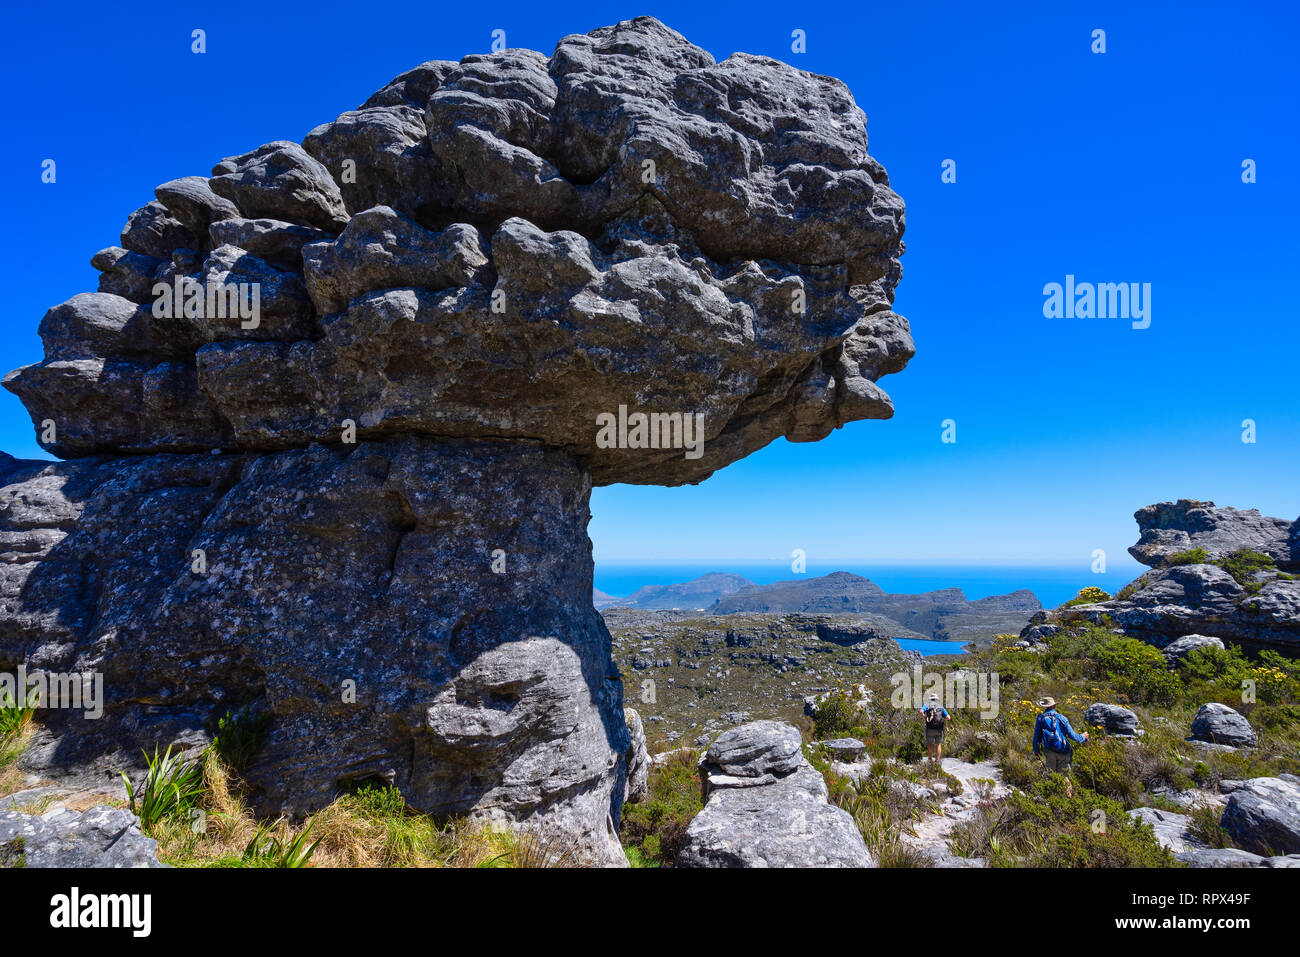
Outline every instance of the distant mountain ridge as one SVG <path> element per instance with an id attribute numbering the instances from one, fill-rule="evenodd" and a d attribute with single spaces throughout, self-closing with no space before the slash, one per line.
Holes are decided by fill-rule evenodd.
<path id="1" fill-rule="evenodd" d="M 652 610 L 704 610 L 711 614 L 757 613 L 858 614 L 868 617 L 877 631 L 895 625 L 900 636 L 956 641 L 983 640 L 1000 633 L 1017 633 L 1042 606 L 1032 591 L 1023 588 L 1004 595 L 968 600 L 960 588 L 947 588 L 913 595 L 889 593 L 866 577 L 840 570 L 823 576 L 758 585 L 738 575 L 714 572 L 685 583 L 647 586 L 620 600 L 601 594 L 597 598 L 597 608 L 619 607 Z"/>

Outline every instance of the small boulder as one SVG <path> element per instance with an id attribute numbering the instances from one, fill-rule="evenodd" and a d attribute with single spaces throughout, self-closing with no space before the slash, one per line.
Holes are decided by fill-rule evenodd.
<path id="1" fill-rule="evenodd" d="M 1191 739 L 1219 745 L 1226 745 L 1234 747 L 1254 747 L 1257 741 L 1256 734 L 1244 716 L 1228 706 L 1212 702 L 1204 705 L 1198 710 L 1191 726 Z"/>
<path id="2" fill-rule="evenodd" d="M 753 722 L 724 732 L 709 746 L 704 762 L 712 773 L 731 777 L 760 779 L 765 777 L 786 775 L 794 771 L 805 761 L 801 750 L 802 740 L 797 728 L 779 722 L 767 720 Z"/>
<path id="3" fill-rule="evenodd" d="M 819 742 L 827 751 L 834 761 L 846 763 L 852 763 L 857 761 L 867 749 L 862 741 L 852 737 L 826 740 Z"/>
<path id="4" fill-rule="evenodd" d="M 1085 712 L 1084 719 L 1087 724 L 1101 726 L 1109 735 L 1132 737 L 1138 733 L 1138 716 L 1132 711 L 1116 704 L 1094 703 Z"/>
<path id="5" fill-rule="evenodd" d="M 822 776 L 804 759 L 798 730 L 775 721 L 760 721 L 725 731 L 709 749 L 701 765 L 706 797 L 705 807 L 690 823 L 676 866 L 698 868 L 767 867 L 872 867 L 875 863 L 849 813 L 828 803 L 828 792 Z"/>

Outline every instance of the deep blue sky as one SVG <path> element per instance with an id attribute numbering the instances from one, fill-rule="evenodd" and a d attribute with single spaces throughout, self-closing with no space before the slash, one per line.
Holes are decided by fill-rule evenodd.
<path id="1" fill-rule="evenodd" d="M 870 147 L 908 204 L 907 254 L 896 309 L 910 318 L 919 353 L 907 370 L 882 381 L 899 410 L 891 421 L 854 423 L 815 445 L 774 444 L 696 487 L 598 489 L 591 528 L 598 560 L 783 558 L 802 547 L 811 561 L 1087 564 L 1095 547 L 1119 562 L 1135 537 L 1134 508 L 1187 495 L 1293 518 L 1300 512 L 1300 409 L 1296 400 L 1298 207 L 1297 14 L 1294 4 L 1015 3 L 994 9 L 969 2 L 819 5 L 778 3 L 348 3 L 206 5 L 171 3 L 22 5 L 8 11 L 0 64 L 10 117 L 0 163 L 9 226 L 0 238 L 6 296 L 0 363 L 6 370 L 40 358 L 37 323 L 45 309 L 97 283 L 89 256 L 116 241 L 125 219 L 163 180 L 208 171 L 216 160 L 276 138 L 296 140 L 420 61 L 488 51 L 493 29 L 505 29 L 509 45 L 551 51 L 559 37 L 649 12 L 721 59 L 740 49 L 845 79 L 869 118 Z M 1122 320 L 1044 319 L 1042 287 L 1071 273 L 1081 280 L 1153 284 L 1153 325 L 1137 332 Z M 0 448 L 21 456 L 42 455 L 18 400 L 0 396 Z M 194 27 L 207 30 L 208 53 L 188 52 Z M 1108 53 L 1090 53 L 1092 29 L 1106 29 Z M 40 183 L 40 163 L 57 160 L 58 183 Z M 1243 418 L 1258 422 L 1258 443 L 1240 442 Z M 940 443 L 941 421 L 957 421 L 957 444 Z M 957 184 L 940 183 L 945 158 L 957 160 Z M 1258 163 L 1258 183 L 1240 182 L 1245 157 Z M 790 33 L 806 30 L 807 53 L 791 53 Z"/>

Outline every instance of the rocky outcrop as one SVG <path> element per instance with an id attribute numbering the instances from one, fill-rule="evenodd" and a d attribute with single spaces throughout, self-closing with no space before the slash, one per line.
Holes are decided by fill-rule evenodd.
<path id="1" fill-rule="evenodd" d="M 419 69 L 296 144 L 280 140 L 218 162 L 210 176 L 177 180 L 130 218 L 118 248 L 95 258 L 112 276 L 105 289 L 54 308 L 42 323 L 46 360 L 6 377 L 38 423 L 57 423 L 50 450 L 66 457 L 100 453 L 280 449 L 338 441 L 345 419 L 368 441 L 409 434 L 538 442 L 570 451 L 596 482 L 691 483 L 779 438 L 814 442 L 850 420 L 890 417 L 893 405 L 875 380 L 904 366 L 914 351 L 906 322 L 890 310 L 902 252 L 903 204 L 868 151 L 864 115 L 841 82 L 740 53 L 721 63 L 650 17 L 561 40 L 552 57 L 517 49 Z M 163 320 L 152 312 L 152 281 L 185 281 L 257 282 L 261 288 L 261 323 L 184 313 Z M 605 413 L 619 418 L 622 443 L 605 444 L 595 423 Z M 664 441 L 618 413 L 663 415 Z"/>
<path id="2" fill-rule="evenodd" d="M 197 748 L 224 712 L 246 706 L 270 716 L 268 739 L 246 772 L 256 801 L 271 811 L 310 811 L 362 778 L 395 783 L 414 807 L 551 828 L 595 862 L 622 862 L 615 835 L 630 742 L 606 628 L 593 609 L 588 500 L 593 483 L 692 483 L 780 437 L 813 442 L 849 420 L 889 417 L 893 406 L 875 380 L 902 368 L 913 352 L 907 324 L 889 308 L 900 273 L 904 206 L 867 150 L 864 117 L 841 82 L 740 53 L 721 63 L 654 19 L 641 18 L 562 40 L 551 57 L 521 50 L 420 65 L 298 144 L 278 140 L 219 161 L 209 175 L 174 179 L 128 219 L 119 243 L 94 256 L 101 287 L 51 309 L 40 324 L 45 358 L 6 377 L 60 463 L 3 461 L 0 483 L 0 667 L 95 672 L 105 679 L 102 721 L 51 711 L 25 761 L 52 777 L 138 766 L 140 750 L 176 742 Z"/>
<path id="3" fill-rule="evenodd" d="M 849 814 L 828 804 L 824 778 L 804 759 L 798 730 L 774 721 L 758 721 L 724 732 L 709 748 L 700 766 L 706 805 L 688 826 L 685 843 L 675 863 L 680 867 L 869 867 L 875 864 Z"/>
<path id="4" fill-rule="evenodd" d="M 0 811 L 0 867 L 115 868 L 154 868 L 165 867 L 156 858 L 156 841 L 141 832 L 138 818 L 131 812 L 106 805 L 100 805 L 81 812 L 59 808 L 41 815 L 32 815 L 11 811 Z"/>
<path id="5" fill-rule="evenodd" d="M 1250 549 L 1270 556 L 1280 569 L 1300 568 L 1300 552 L 1297 548 L 1300 520 L 1292 521 L 1264 516 L 1256 509 L 1243 510 L 1216 506 L 1214 502 L 1180 499 L 1176 503 L 1162 502 L 1139 509 L 1134 516 L 1139 526 L 1140 540 L 1128 550 L 1139 562 L 1157 568 L 1179 553 L 1196 548 L 1204 549 L 1209 560 L 1221 559 L 1240 549 Z"/>
<path id="6" fill-rule="evenodd" d="M 1161 647 L 1172 646 L 1168 658 L 1174 665 L 1196 645 L 1228 641 L 1253 650 L 1269 648 L 1294 655 L 1300 647 L 1300 577 L 1291 573 L 1299 567 L 1292 548 L 1296 541 L 1295 523 L 1261 516 L 1258 512 L 1216 507 L 1213 503 L 1181 500 L 1176 504 L 1160 503 L 1136 512 L 1142 539 L 1130 551 L 1142 562 L 1154 566 L 1108 601 L 1064 607 L 1050 614 L 1051 623 L 1081 619 L 1119 627 L 1123 632 Z M 1244 565 L 1232 556 L 1244 548 L 1268 557 L 1257 565 Z M 1184 565 L 1189 549 L 1204 549 L 1190 557 L 1199 560 Z"/>

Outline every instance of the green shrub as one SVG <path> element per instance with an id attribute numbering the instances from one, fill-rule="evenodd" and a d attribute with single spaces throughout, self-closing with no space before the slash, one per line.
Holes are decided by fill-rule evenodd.
<path id="1" fill-rule="evenodd" d="M 1073 769 L 1075 778 L 1097 793 L 1120 802 L 1127 808 L 1133 807 L 1144 790 L 1136 765 L 1136 754 L 1129 745 L 1113 740 L 1095 740 L 1085 747 L 1077 747 L 1074 751 Z"/>
<path id="2" fill-rule="evenodd" d="M 1172 566 L 1177 566 L 1195 564 L 1206 564 L 1209 560 L 1209 553 L 1202 547 L 1195 547 L 1172 554 L 1167 557 L 1165 563 Z"/>
<path id="3" fill-rule="evenodd" d="M 813 720 L 814 722 L 813 732 L 816 739 L 831 738 L 844 735 L 861 720 L 861 712 L 848 692 L 841 688 L 827 694 L 824 699 L 817 704 Z"/>
<path id="4" fill-rule="evenodd" d="M 1205 646 L 1195 648 L 1182 659 L 1180 672 L 1185 682 L 1201 682 L 1240 688 L 1240 683 L 1252 666 L 1238 646 L 1230 645 L 1224 648 Z"/>
<path id="5" fill-rule="evenodd" d="M 217 730 L 213 737 L 212 748 L 229 768 L 235 771 L 243 771 L 255 753 L 260 749 L 270 722 L 270 715 L 256 712 L 250 706 L 237 711 L 228 711 L 218 722 Z"/>
<path id="6" fill-rule="evenodd" d="M 1177 865 L 1170 852 L 1159 844 L 1149 826 L 1130 817 L 1121 804 L 1076 783 L 1072 795 L 1067 794 L 1067 781 L 1064 775 L 1048 775 L 1032 782 L 1024 792 L 1013 792 L 1001 806 L 982 809 L 974 821 L 959 824 L 953 835 L 953 848 L 966 856 L 987 857 L 993 866 L 1070 867 L 1169 867 Z"/>
<path id="7" fill-rule="evenodd" d="M 686 828 L 703 807 L 702 793 L 695 753 L 682 751 L 673 755 L 664 763 L 651 768 L 649 772 L 648 792 L 639 803 L 624 805 L 619 835 L 625 848 L 636 848 L 644 866 L 671 866 L 684 843 Z"/>
<path id="8" fill-rule="evenodd" d="M 1210 805 L 1198 805 L 1189 813 L 1188 832 L 1195 838 L 1212 848 L 1222 849 L 1235 846 L 1226 830 L 1221 826 L 1222 808 Z"/>
<path id="9" fill-rule="evenodd" d="M 1110 600 L 1112 596 L 1100 588 L 1093 586 L 1087 586 L 1079 591 L 1075 598 L 1065 603 L 1062 607 L 1068 607 L 1085 604 L 1091 604 L 1108 601 Z"/>
<path id="10" fill-rule="evenodd" d="M 1173 704 L 1181 696 L 1182 686 L 1177 676 L 1170 671 L 1162 653 L 1152 646 L 1136 639 L 1125 637 L 1112 637 L 1097 653 L 1097 667 L 1117 690 L 1133 701 L 1146 704 Z"/>
<path id="11" fill-rule="evenodd" d="M 1257 592 L 1263 584 L 1255 581 L 1256 572 L 1276 567 L 1274 561 L 1269 555 L 1247 548 L 1239 549 L 1213 563 L 1228 572 L 1237 582 L 1251 592 Z"/>

